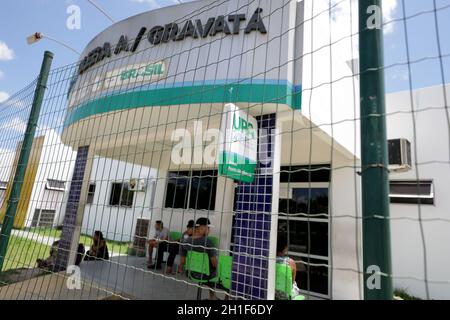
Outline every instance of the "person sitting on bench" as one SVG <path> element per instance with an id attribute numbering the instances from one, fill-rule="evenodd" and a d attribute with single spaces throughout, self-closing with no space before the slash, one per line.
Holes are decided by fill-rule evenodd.
<path id="1" fill-rule="evenodd" d="M 186 240 L 181 247 L 180 253 L 181 259 L 180 257 L 179 273 L 183 273 L 183 268 L 186 262 L 186 258 L 189 251 L 194 251 L 208 254 L 209 259 L 210 267 L 210 274 L 207 279 L 212 279 L 216 277 L 216 273 L 218 265 L 217 252 L 217 248 L 214 247 L 212 240 L 208 237 L 210 230 L 210 226 L 211 224 L 209 218 L 200 218 L 197 219 L 193 235 Z M 209 291 L 209 300 L 218 300 L 213 289 L 216 285 L 215 283 L 209 282 L 205 284 L 211 288 Z M 192 272 L 193 277 L 200 279 L 205 279 L 205 275 Z"/>
<path id="2" fill-rule="evenodd" d="M 164 252 L 167 250 L 168 246 L 169 234 L 169 230 L 163 226 L 163 222 L 159 220 L 155 222 L 155 233 L 154 238 L 149 240 L 148 251 L 148 269 L 161 269 L 161 265 L 163 260 Z M 157 253 L 156 264 L 153 264 L 152 261 L 153 249 L 157 247 Z"/>
<path id="3" fill-rule="evenodd" d="M 174 262 L 176 256 L 179 252 L 180 244 L 184 243 L 187 239 L 193 235 L 194 226 L 195 224 L 194 220 L 189 220 L 185 231 L 181 237 L 182 238 L 176 239 L 171 239 L 171 240 L 176 242 L 170 244 L 169 249 L 169 256 L 167 262 L 167 266 L 166 273 L 171 274 Z"/>
<path id="4" fill-rule="evenodd" d="M 292 278 L 293 284 L 292 290 L 293 296 L 300 294 L 296 281 L 297 269 L 295 261 L 288 256 L 288 238 L 286 234 L 282 232 L 278 234 L 277 245 L 277 249 L 276 264 L 284 264 L 289 266 L 291 270 L 292 274 Z M 285 293 L 277 290 L 275 292 L 275 300 L 288 300 L 289 298 Z"/>

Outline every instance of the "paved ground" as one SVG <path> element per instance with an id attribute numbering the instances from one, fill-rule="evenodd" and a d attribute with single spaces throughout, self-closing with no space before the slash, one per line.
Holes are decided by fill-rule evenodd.
<path id="1" fill-rule="evenodd" d="M 16 283 L 6 286 L 0 287 L 0 300 L 97 300 L 107 298 L 112 295 L 102 288 L 86 285 L 82 285 L 81 290 L 70 290 L 67 285 L 68 276 L 64 273 L 58 273 L 35 277 L 31 279 Z"/>
<path id="2" fill-rule="evenodd" d="M 158 300 L 164 299 L 173 300 L 193 300 L 197 299 L 198 286 L 191 282 L 184 274 L 166 275 L 162 271 L 148 270 L 146 266 L 146 258 L 126 255 L 115 255 L 108 261 L 96 261 L 82 262 L 80 267 L 81 289 L 69 289 L 67 284 L 70 274 L 61 273 L 46 275 L 39 269 L 24 269 L 13 275 L 15 281 L 21 281 L 11 285 L 0 287 L 0 299 L 42 299 L 65 300 L 92 300 L 110 298 L 113 293 L 127 299 L 135 299 Z M 30 232 L 13 230 L 16 236 L 25 237 L 32 240 L 51 245 L 56 239 L 51 237 L 43 236 Z M 208 295 L 208 289 L 202 289 L 202 299 L 206 299 Z M 222 300 L 225 296 L 223 292 L 216 295 Z"/>
<path id="3" fill-rule="evenodd" d="M 28 278 L 34 276 L 34 278 L 23 281 L 6 286 L 0 287 L 0 300 L 26 300 L 30 299 L 37 300 L 92 300 L 117 298 L 130 299 L 163 300 L 161 299 L 175 300 L 182 299 L 193 300 L 197 298 L 197 288 L 183 275 L 166 276 L 159 272 L 154 272 L 146 269 L 145 258 L 127 256 L 113 257 L 110 261 L 97 261 L 83 262 L 81 266 L 81 289 L 69 289 L 69 285 L 74 283 L 69 279 L 70 275 L 63 272 L 54 274 L 44 275 L 36 269 L 23 270 Z M 206 299 L 208 295 L 208 290 L 202 290 L 202 298 Z M 223 299 L 224 295 L 219 293 L 218 297 Z"/>
<path id="4" fill-rule="evenodd" d="M 155 272 L 146 268 L 146 259 L 133 256 L 119 256 L 107 261 L 90 261 L 81 263 L 81 289 L 69 289 L 69 285 L 74 283 L 69 279 L 70 275 L 63 272 L 55 274 L 39 276 L 39 272 L 34 268 L 24 272 L 29 276 L 37 276 L 37 277 L 13 284 L 8 286 L 0 287 L 0 300 L 26 300 L 30 299 L 61 300 L 87 300 L 110 299 L 133 299 L 156 300 L 197 300 L 198 287 L 192 283 L 183 275 L 165 275 L 160 271 Z M 202 299 L 206 299 L 208 295 L 208 289 L 202 289 Z M 224 299 L 224 292 L 217 294 L 218 298 Z"/>
<path id="5" fill-rule="evenodd" d="M 195 300 L 197 297 L 197 289 L 199 288 L 189 281 L 185 275 L 165 275 L 160 271 L 147 270 L 146 265 L 146 258 L 132 256 L 113 257 L 110 261 L 92 262 L 83 262 L 81 266 L 82 277 L 87 284 L 92 284 L 107 288 L 116 293 L 134 297 L 136 299 L 148 299 L 155 300 L 166 299 L 175 300 L 180 299 Z M 202 290 L 204 300 L 208 297 L 208 290 Z M 224 294 L 218 294 L 219 298 L 224 299 Z"/>

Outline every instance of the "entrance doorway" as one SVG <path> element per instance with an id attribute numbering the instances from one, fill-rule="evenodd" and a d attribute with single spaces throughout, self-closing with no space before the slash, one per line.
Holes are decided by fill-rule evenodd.
<path id="1" fill-rule="evenodd" d="M 329 297 L 330 286 L 329 279 L 329 252 L 330 248 L 328 207 L 329 193 L 329 187 L 328 183 L 313 183 L 309 184 L 299 183 L 290 183 L 292 184 L 280 186 L 285 188 L 284 194 L 280 194 L 279 209 L 278 231 L 287 234 L 289 246 L 289 256 L 296 262 L 297 268 L 297 274 L 296 279 L 299 289 L 308 294 L 316 295 L 325 298 Z"/>

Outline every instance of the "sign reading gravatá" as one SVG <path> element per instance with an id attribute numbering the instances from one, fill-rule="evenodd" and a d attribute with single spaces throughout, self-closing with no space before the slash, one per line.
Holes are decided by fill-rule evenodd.
<path id="1" fill-rule="evenodd" d="M 221 15 L 217 17 L 212 17 L 203 22 L 201 19 L 186 20 L 180 24 L 174 22 L 163 25 L 154 26 L 149 30 L 143 25 L 132 42 L 126 35 L 120 35 L 117 44 L 113 47 L 110 42 L 105 42 L 103 46 L 99 46 L 88 53 L 80 62 L 78 73 L 82 74 L 94 65 L 106 58 L 110 58 L 113 52 L 116 56 L 122 52 L 135 52 L 139 46 L 144 37 L 147 37 L 148 42 L 154 46 L 172 41 L 176 42 L 185 40 L 189 38 L 193 39 L 213 37 L 220 33 L 227 35 L 239 35 L 243 29 L 245 34 L 249 34 L 254 31 L 258 31 L 262 34 L 266 34 L 267 30 L 264 24 L 261 14 L 263 9 L 258 7 L 249 19 L 244 13 L 237 14 L 233 14 L 226 16 Z M 245 28 L 240 27 L 245 25 Z"/>
<path id="2" fill-rule="evenodd" d="M 258 138 L 257 133 L 258 127 L 256 119 L 240 109 L 235 105 L 230 103 L 225 105 L 222 117 L 221 128 L 220 133 L 221 137 L 219 151 L 219 174 L 233 179 L 239 181 L 251 183 L 254 179 L 257 161 L 257 148 Z"/>

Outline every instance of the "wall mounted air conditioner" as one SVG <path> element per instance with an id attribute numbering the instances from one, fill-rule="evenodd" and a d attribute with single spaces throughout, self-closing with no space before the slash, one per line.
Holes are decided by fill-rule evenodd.
<path id="1" fill-rule="evenodd" d="M 131 191 L 137 191 L 135 192 L 141 191 L 145 191 L 146 187 L 146 180 L 144 179 L 130 179 L 128 186 L 128 189 Z"/>
<path id="2" fill-rule="evenodd" d="M 410 142 L 406 139 L 392 139 L 388 141 L 389 165 L 389 170 L 392 172 L 403 172 L 411 170 L 411 146 Z"/>

